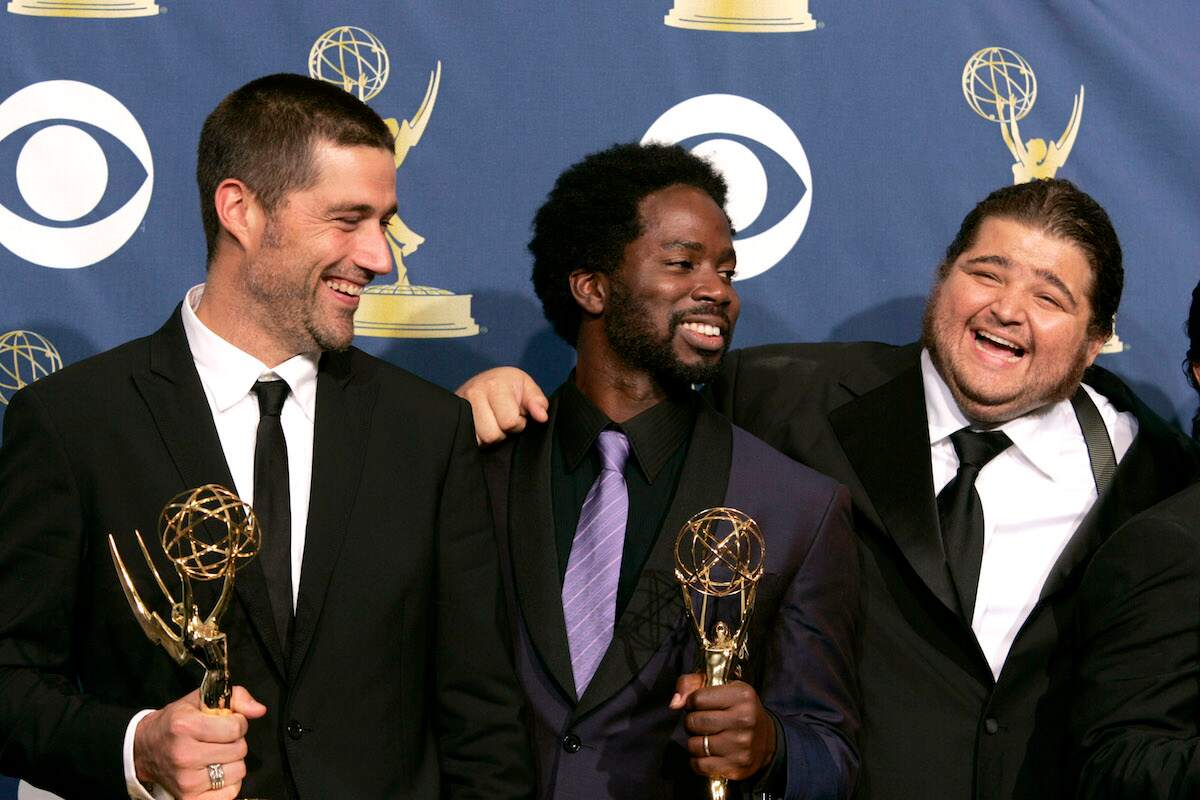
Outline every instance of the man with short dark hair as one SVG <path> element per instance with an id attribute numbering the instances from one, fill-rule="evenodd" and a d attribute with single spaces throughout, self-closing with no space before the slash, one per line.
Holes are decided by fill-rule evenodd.
<path id="1" fill-rule="evenodd" d="M 1075 592 L 1083 565 L 1118 524 L 1186 485 L 1198 471 L 1195 449 L 1109 372 L 1091 365 L 1111 330 L 1123 279 L 1119 242 L 1102 207 L 1066 180 L 1048 180 L 999 189 L 967 216 L 940 267 L 925 311 L 923 341 L 900 347 L 866 342 L 764 346 L 731 353 L 712 390 L 718 409 L 783 452 L 843 482 L 852 491 L 866 599 L 860 667 L 863 719 L 861 797 L 902 799 L 1062 798 L 1073 790 L 1066 729 L 1073 665 Z M 511 425 L 518 406 L 532 407 L 533 388 L 492 378 L 459 389 L 475 399 L 477 428 L 484 439 Z"/>
<path id="2" fill-rule="evenodd" d="M 533 282 L 548 321 L 577 351 L 577 366 L 550 401 L 544 420 L 485 456 L 517 650 L 518 672 L 531 709 L 541 797 L 572 799 L 706 797 L 702 775 L 732 779 L 730 798 L 762 790 L 777 798 L 837 798 L 849 796 L 857 767 L 853 645 L 859 612 L 857 559 L 848 524 L 848 496 L 836 483 L 790 461 L 716 414 L 690 386 L 715 378 L 737 321 L 739 301 L 731 280 L 736 266 L 722 180 L 708 163 L 677 146 L 626 144 L 593 154 L 563 172 L 534 220 Z M 759 522 L 765 541 L 765 568 L 749 630 L 744 679 L 704 688 L 697 648 L 674 577 L 675 536 L 691 515 L 719 505 L 737 508 Z M 736 603 L 729 603 L 722 618 L 737 626 Z"/>
<path id="3" fill-rule="evenodd" d="M 368 107 L 339 88 L 293 74 L 255 79 L 222 101 L 201 132 L 197 170 L 208 245 L 208 273 L 158 332 L 71 366 L 16 393 L 8 407 L 0 456 L 0 595 L 9 611 L 0 622 L 0 769 L 68 797 L 285 798 L 522 798 L 532 795 L 530 757 L 503 619 L 502 596 L 482 474 L 467 406 L 436 387 L 351 347 L 354 312 L 364 285 L 393 266 L 383 229 L 396 207 L 392 139 L 385 124 Z M 135 529 L 146 535 L 158 573 L 171 577 L 173 568 L 153 541 L 161 508 L 179 492 L 211 482 L 227 486 L 252 505 L 264 532 L 261 553 L 238 572 L 235 597 L 223 622 L 235 688 L 228 714 L 200 711 L 197 670 L 180 666 L 142 634 L 121 590 L 105 538 L 112 534 L 146 600 L 164 621 L 173 618 L 136 553 Z M 210 584 L 197 586 L 197 602 L 205 615 L 217 597 Z"/>

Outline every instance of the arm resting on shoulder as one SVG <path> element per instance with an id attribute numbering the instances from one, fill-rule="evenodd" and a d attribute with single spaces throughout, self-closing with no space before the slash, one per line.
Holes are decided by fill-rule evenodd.
<path id="1" fill-rule="evenodd" d="M 494 537 L 481 464 L 467 405 L 462 402 L 440 501 L 437 541 L 438 557 L 436 639 L 434 645 L 443 797 L 459 800 L 486 800 L 533 797 L 532 755 L 523 713 L 523 698 L 515 675 L 500 582 L 497 545 Z"/>

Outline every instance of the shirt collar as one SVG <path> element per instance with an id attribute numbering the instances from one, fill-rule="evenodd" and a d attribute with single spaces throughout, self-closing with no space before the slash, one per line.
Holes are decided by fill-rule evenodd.
<path id="1" fill-rule="evenodd" d="M 560 403 L 557 427 L 568 471 L 574 471 L 591 449 L 599 433 L 607 428 L 621 430 L 629 438 L 632 455 L 649 482 L 653 482 L 664 465 L 690 434 L 698 406 L 699 396 L 692 390 L 678 397 L 670 397 L 621 424 L 614 423 L 583 394 L 575 384 L 573 371 L 559 391 Z"/>
<path id="2" fill-rule="evenodd" d="M 1077 439 L 1082 441 L 1080 428 L 1069 399 L 1044 406 L 994 428 L 1004 432 L 1012 442 L 1015 449 L 1037 469 L 1054 481 L 1071 481 L 1074 473 L 1068 452 Z M 920 360 L 931 447 L 945 440 L 954 432 L 971 424 L 956 403 L 950 390 L 933 364 L 927 349 L 923 349 Z M 1070 431 L 1074 436 L 1063 437 L 1063 433 Z"/>
<path id="3" fill-rule="evenodd" d="M 261 379 L 281 379 L 287 382 L 292 396 L 310 422 L 315 419 L 317 369 L 319 354 L 313 353 L 298 354 L 270 369 L 256 358 L 233 345 L 208 328 L 198 317 L 195 311 L 203 294 L 205 284 L 199 284 L 188 291 L 182 306 L 182 320 L 189 347 L 202 383 L 218 412 L 223 412 L 242 400 L 252 389 L 255 382 Z"/>

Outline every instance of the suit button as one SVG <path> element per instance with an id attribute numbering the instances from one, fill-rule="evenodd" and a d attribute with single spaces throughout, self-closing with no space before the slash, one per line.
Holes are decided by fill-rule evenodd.
<path id="1" fill-rule="evenodd" d="M 299 740 L 303 737 L 304 731 L 300 723 L 296 720 L 292 720 L 287 723 L 286 729 L 289 737 L 294 740 Z"/>
<path id="2" fill-rule="evenodd" d="M 984 728 L 987 734 L 992 735 L 997 733 L 999 729 L 999 722 L 994 718 L 988 717 L 984 723 Z"/>
<path id="3" fill-rule="evenodd" d="M 562 747 L 565 752 L 573 754 L 578 752 L 581 748 L 581 740 L 576 734 L 567 734 L 561 741 Z"/>

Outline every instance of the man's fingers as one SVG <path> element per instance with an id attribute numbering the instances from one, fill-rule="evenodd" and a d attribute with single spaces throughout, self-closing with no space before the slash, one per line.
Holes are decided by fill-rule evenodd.
<path id="1" fill-rule="evenodd" d="M 699 673 L 690 673 L 680 676 L 677 680 L 674 695 L 669 704 L 669 708 L 677 710 L 684 707 L 692 693 L 702 688 L 705 680 L 704 675 Z"/>
<path id="2" fill-rule="evenodd" d="M 504 440 L 504 435 L 489 407 L 472 405 L 472 413 L 477 443 L 481 445 L 492 445 Z"/>
<path id="3" fill-rule="evenodd" d="M 746 779 L 757 772 L 753 755 L 749 747 L 749 733 L 739 734 L 724 733 L 709 736 L 707 753 L 704 744 L 704 736 L 689 737 L 687 744 L 691 767 L 697 774 L 709 777 L 723 777 L 735 780 Z"/>
<path id="4" fill-rule="evenodd" d="M 240 760 L 229 763 L 214 761 L 208 763 L 221 765 L 224 778 L 222 788 L 213 790 L 208 764 L 188 771 L 180 776 L 179 787 L 182 796 L 178 800 L 194 798 L 198 800 L 237 800 L 240 794 L 241 785 L 248 772 L 244 762 Z"/>
<path id="5" fill-rule="evenodd" d="M 741 681 L 735 681 L 725 685 L 713 687 L 703 687 L 698 689 L 690 695 L 687 703 L 688 708 L 699 711 L 706 710 L 728 709 L 740 704 L 756 705 L 758 701 L 757 693 L 751 686 Z"/>
<path id="6" fill-rule="evenodd" d="M 518 396 L 502 393 L 490 398 L 492 412 L 497 425 L 504 434 L 518 433 L 524 430 L 526 422 L 526 417 Z"/>
<path id="7" fill-rule="evenodd" d="M 531 377 L 522 372 L 523 381 L 521 394 L 523 411 L 538 422 L 546 422 L 548 418 L 548 411 L 549 403 L 548 399 Z"/>
<path id="8" fill-rule="evenodd" d="M 242 686 L 234 686 L 232 693 L 230 707 L 236 712 L 249 719 L 258 719 L 267 713 L 267 707 L 258 701 Z"/>
<path id="9" fill-rule="evenodd" d="M 494 444 L 503 440 L 508 434 L 517 433 L 524 429 L 527 416 L 544 423 L 547 419 L 548 401 L 535 382 L 523 371 L 510 367 L 500 367 L 479 374 L 471 378 L 456 390 L 456 394 L 471 403 L 477 438 L 481 444 Z"/>
<path id="10" fill-rule="evenodd" d="M 248 722 L 245 716 L 236 712 L 217 713 L 200 711 L 197 716 L 178 719 L 174 728 L 175 732 L 183 737 L 190 738 L 199 743 L 216 744 L 228 744 L 236 742 L 244 737 L 248 729 Z"/>
<path id="11" fill-rule="evenodd" d="M 727 710 L 692 712 L 687 714 L 684 719 L 685 728 L 691 736 L 715 735 L 741 726 L 735 725 L 736 719 L 733 713 Z"/>

